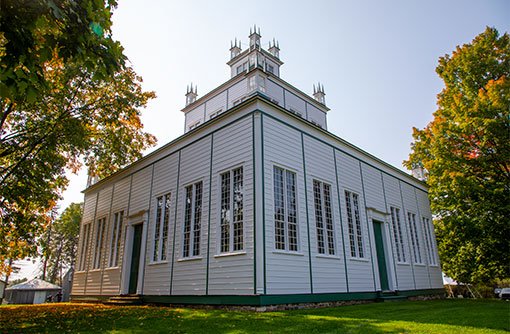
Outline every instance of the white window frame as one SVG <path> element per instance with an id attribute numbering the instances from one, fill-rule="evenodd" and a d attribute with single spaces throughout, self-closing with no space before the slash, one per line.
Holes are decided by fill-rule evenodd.
<path id="1" fill-rule="evenodd" d="M 332 201 L 332 187 L 331 183 L 325 182 L 314 178 L 312 183 L 314 198 L 314 215 L 316 224 L 317 246 L 317 252 L 322 255 L 336 256 L 336 251 L 335 232 L 334 223 Z M 326 196 L 326 188 L 329 188 L 329 196 Z M 317 190 L 316 185 L 318 185 L 318 193 Z"/>
<path id="2" fill-rule="evenodd" d="M 109 267 L 119 267 L 120 249 L 121 240 L 123 225 L 124 216 L 124 212 L 125 211 L 121 210 L 114 213 L 113 218 L 112 228 L 110 242 L 110 250 Z"/>
<path id="3" fill-rule="evenodd" d="M 437 262 L 435 254 L 435 250 L 432 233 L 432 228 L 431 219 L 427 217 L 422 217 L 422 222 L 424 233 L 425 239 L 425 243 L 427 250 L 427 254 L 430 266 L 431 265 L 437 265 Z"/>
<path id="4" fill-rule="evenodd" d="M 162 262 L 167 261 L 168 245 L 168 240 L 170 224 L 170 216 L 172 201 L 171 192 L 169 191 L 156 197 L 154 213 L 154 227 L 152 245 L 151 262 Z M 162 202 L 162 207 L 159 206 L 159 198 Z"/>
<path id="5" fill-rule="evenodd" d="M 411 245 L 413 250 L 413 254 L 414 262 L 418 264 L 423 264 L 421 253 L 421 248 L 419 240 L 419 233 L 417 228 L 416 219 L 416 214 L 413 212 L 408 211 L 407 214 L 407 218 L 410 230 L 411 238 Z"/>
<path id="6" fill-rule="evenodd" d="M 365 246 L 364 233 L 362 224 L 361 213 L 360 194 L 349 189 L 344 189 L 344 197 L 346 208 L 347 228 L 348 228 L 350 255 L 351 258 L 363 259 L 367 257 L 366 255 Z"/>
<path id="7" fill-rule="evenodd" d="M 81 249 L 82 251 L 80 255 L 80 264 L 79 269 L 80 271 L 84 271 L 86 270 L 87 258 L 87 254 L 89 250 L 90 242 L 90 234 L 91 230 L 92 222 L 86 222 L 88 223 L 83 224 L 82 237 L 82 244 Z"/>
<path id="8" fill-rule="evenodd" d="M 102 218 L 97 219 L 96 223 L 95 244 L 94 256 L 93 269 L 100 269 L 101 267 L 101 263 L 103 252 L 103 248 L 106 226 L 106 217 L 102 217 Z"/>
<path id="9" fill-rule="evenodd" d="M 204 184 L 202 180 L 189 184 L 184 187 L 184 208 L 183 212 L 184 214 L 182 236 L 182 258 L 189 258 L 200 256 L 201 236 L 202 226 L 202 216 L 204 201 L 203 203 L 204 193 Z M 191 188 L 191 194 L 190 203 L 189 231 L 186 231 L 187 227 L 187 210 L 188 188 Z M 200 204 L 199 211 L 197 211 L 197 189 L 198 185 L 200 185 Z M 186 245 L 187 235 L 189 233 L 188 245 Z M 199 216 L 197 220 L 197 212 L 198 212 Z"/>
<path id="10" fill-rule="evenodd" d="M 405 248 L 404 237 L 402 229 L 402 218 L 400 214 L 401 209 L 397 206 L 390 206 L 390 217 L 392 224 L 393 238 L 397 255 L 397 261 L 400 263 L 407 263 Z"/>
<path id="11" fill-rule="evenodd" d="M 237 253 L 245 251 L 246 240 L 245 235 L 245 218 L 244 195 L 244 167 L 242 164 L 219 173 L 218 183 L 219 185 L 219 200 L 218 237 L 218 253 L 221 254 Z M 228 227 L 224 222 L 224 215 L 223 208 L 224 204 L 223 177 L 228 174 L 229 175 L 228 194 L 229 195 L 228 202 Z M 240 217 L 236 217 L 235 210 L 235 198 L 236 196 L 240 197 L 241 209 L 241 220 L 235 220 Z M 240 170 L 241 174 L 241 189 L 237 191 L 234 187 L 235 173 Z M 224 239 L 224 232 L 228 233 L 228 239 Z M 239 224 L 241 232 L 239 234 Z"/>
<path id="12" fill-rule="evenodd" d="M 199 120 L 189 125 L 188 128 L 189 131 L 194 129 L 198 127 L 201 123 L 201 121 Z"/>
<path id="13" fill-rule="evenodd" d="M 274 250 L 279 251 L 295 253 L 299 252 L 300 248 L 299 227 L 299 218 L 298 195 L 298 175 L 296 171 L 277 165 L 273 165 L 273 206 L 274 210 L 273 215 L 275 240 L 274 238 Z M 277 240 L 278 232 L 277 234 L 276 204 L 275 170 L 277 169 L 282 170 L 283 180 L 282 186 L 283 194 L 282 198 L 283 202 L 283 220 L 279 220 L 283 225 L 283 248 L 278 248 L 279 243 Z M 287 176 L 292 174 L 294 177 L 294 200 L 295 222 L 293 223 L 289 222 L 289 212 L 288 183 Z M 292 237 L 295 239 L 295 244 L 291 244 L 289 240 L 289 235 L 291 232 L 288 227 L 292 225 L 295 225 L 295 236 Z"/>
<path id="14" fill-rule="evenodd" d="M 223 110 L 224 109 L 220 108 L 219 109 L 209 114 L 209 119 L 210 119 L 214 118 L 220 114 Z"/>

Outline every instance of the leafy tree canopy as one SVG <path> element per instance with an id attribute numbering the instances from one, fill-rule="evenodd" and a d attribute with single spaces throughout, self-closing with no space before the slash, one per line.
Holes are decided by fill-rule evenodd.
<path id="1" fill-rule="evenodd" d="M 78 247 L 78 239 L 80 224 L 82 217 L 83 203 L 71 203 L 63 212 L 58 219 L 55 220 L 40 239 L 40 243 L 41 247 L 45 274 L 45 280 L 58 285 L 62 285 L 62 277 L 69 268 L 74 266 Z"/>
<path id="2" fill-rule="evenodd" d="M 510 38 L 507 32 L 501 36 L 495 28 L 488 28 L 469 44 L 458 46 L 452 54 L 441 57 L 436 71 L 443 81 L 445 86 L 438 96 L 438 107 L 433 120 L 422 130 L 414 128 L 413 133 L 414 141 L 409 159 L 403 163 L 409 168 L 423 166 L 429 173 L 428 180 L 432 211 L 436 216 L 435 224 L 440 255 L 444 272 L 455 279 L 466 283 L 488 281 L 510 277 L 510 223 Z"/>
<path id="3" fill-rule="evenodd" d="M 5 259 L 18 259 L 37 253 L 36 241 L 51 220 L 50 213 L 67 185 L 66 170 L 77 171 L 85 164 L 93 176 L 105 177 L 142 156 L 141 152 L 156 143 L 155 137 L 143 131 L 139 112 L 156 94 L 142 90 L 140 77 L 126 63 L 120 44 L 112 40 L 110 34 L 111 16 L 115 1 L 84 0 L 80 1 L 35 0 L 17 1 L 1 1 L 0 35 L 0 272 Z"/>

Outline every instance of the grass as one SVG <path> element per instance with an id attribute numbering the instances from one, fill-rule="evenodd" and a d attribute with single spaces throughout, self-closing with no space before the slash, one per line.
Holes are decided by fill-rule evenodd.
<path id="1" fill-rule="evenodd" d="M 73 304 L 61 303 L 38 305 L 0 306 L 0 333 L 189 333 L 453 333 L 508 333 L 510 329 L 510 303 L 497 300 L 432 300 L 429 301 L 378 303 L 329 308 L 258 313 L 254 312 L 145 306 L 135 307 L 121 307 L 86 304 Z"/>

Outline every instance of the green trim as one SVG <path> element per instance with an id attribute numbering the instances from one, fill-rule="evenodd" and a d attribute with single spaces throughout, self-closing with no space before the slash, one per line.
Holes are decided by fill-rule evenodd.
<path id="1" fill-rule="evenodd" d="M 206 295 L 208 295 L 209 270 L 210 254 L 210 236 L 211 214 L 211 204 L 212 182 L 212 173 L 213 153 L 213 149 L 214 131 L 211 135 L 210 155 L 210 159 L 209 182 L 209 191 L 208 218 L 208 230 L 207 247 L 207 251 L 206 274 Z"/>
<path id="2" fill-rule="evenodd" d="M 263 270 L 264 294 L 267 294 L 267 274 L 266 269 L 267 271 L 266 250 L 267 245 L 266 242 L 266 220 L 265 197 L 265 164 L 264 141 L 264 122 L 263 117 L 264 119 L 264 113 L 260 110 L 261 114 L 260 122 L 261 130 L 260 128 L 261 138 L 261 152 L 262 160 L 261 158 L 262 174 L 262 181 L 261 179 L 262 185 L 262 208 L 263 214 L 262 221 L 263 253 L 263 259 L 264 263 L 263 266 Z"/>
<path id="3" fill-rule="evenodd" d="M 374 290 L 377 290 L 376 285 L 376 281 L 373 257 L 373 250 L 371 242 L 370 229 L 371 226 L 369 222 L 367 209 L 366 198 L 363 176 L 362 167 L 361 161 L 359 161 L 359 165 L 361 182 L 363 195 L 364 204 L 365 210 L 366 224 L 367 228 L 369 245 L 370 251 L 370 256 L 374 286 Z"/>
<path id="4" fill-rule="evenodd" d="M 255 113 L 252 113 L 252 171 L 253 202 L 253 247 L 253 262 L 254 266 L 253 273 L 253 288 L 254 294 L 256 294 L 257 284 L 257 272 L 256 268 L 257 264 L 257 245 L 256 240 L 257 242 L 256 235 L 256 210 L 256 165 L 255 140 Z"/>
<path id="5" fill-rule="evenodd" d="M 395 241 L 391 232 L 391 227 L 389 227 L 390 231 L 389 230 L 390 234 L 388 237 L 390 241 L 390 246 L 392 257 L 393 266 L 394 270 L 395 278 L 394 286 L 395 290 L 398 290 L 398 276 L 396 267 L 396 263 L 394 251 L 394 243 Z M 384 199 L 386 212 L 388 212 L 388 206 L 387 202 L 386 195 L 384 180 L 383 174 L 381 172 L 381 178 L 383 193 L 383 197 Z"/>
<path id="6" fill-rule="evenodd" d="M 173 282 L 174 262 L 175 260 L 175 240 L 176 236 L 177 214 L 178 206 L 179 202 L 178 201 L 180 176 L 181 162 L 181 150 L 179 150 L 178 153 L 178 170 L 177 175 L 176 192 L 175 203 L 174 224 L 173 235 L 172 256 L 172 260 L 170 278 L 170 283 L 169 292 L 170 296 L 172 294 Z"/>
<path id="7" fill-rule="evenodd" d="M 337 194 L 339 209 L 340 227 L 342 239 L 342 248 L 343 252 L 344 264 L 346 283 L 346 287 L 348 293 L 349 291 L 348 272 L 347 268 L 346 253 L 344 235 L 344 231 L 342 217 L 341 199 L 342 197 L 340 193 L 340 192 L 337 163 L 336 154 L 336 150 L 337 149 L 333 148 L 333 155 L 335 168 L 336 182 L 337 190 Z"/>
<path id="8" fill-rule="evenodd" d="M 426 295 L 430 295 L 445 294 L 445 289 L 443 288 L 438 288 L 434 289 L 429 289 L 409 290 L 404 290 L 398 291 L 398 294 L 401 295 L 409 297 L 415 296 Z"/>
<path id="9" fill-rule="evenodd" d="M 110 298 L 116 296 L 114 295 L 70 295 L 70 301 L 73 302 L 101 302 L 106 301 Z"/>
<path id="10" fill-rule="evenodd" d="M 96 194 L 94 213 L 93 219 L 91 223 L 91 231 L 89 231 L 89 236 L 91 236 L 91 238 L 84 241 L 88 241 L 87 249 L 87 253 L 84 258 L 86 267 L 85 272 L 85 278 L 84 291 L 86 294 L 87 288 L 88 276 L 90 268 L 90 260 L 94 261 L 95 253 L 95 251 L 92 246 L 95 243 L 94 238 L 94 233 L 96 229 L 97 210 L 100 190 Z M 89 253 L 90 255 L 94 254 L 94 257 L 88 257 Z M 90 245 L 90 250 L 89 248 Z"/>
<path id="11" fill-rule="evenodd" d="M 301 133 L 302 159 L 303 167 L 305 196 L 306 221 L 307 225 L 308 252 L 309 258 L 309 267 L 310 287 L 310 291 L 313 295 L 313 277 L 312 270 L 311 249 L 310 232 L 309 219 L 308 196 L 307 180 L 306 169 L 306 162 L 305 155 L 304 138 L 303 133 Z"/>
<path id="12" fill-rule="evenodd" d="M 128 220 L 130 210 L 131 200 L 132 191 L 133 173 L 129 176 L 130 178 L 129 192 L 128 199 L 128 204 L 126 210 L 126 231 L 124 239 L 124 243 L 122 249 L 123 253 L 122 255 L 123 257 L 121 271 L 121 285 L 119 289 L 119 293 L 122 293 L 122 283 L 124 283 L 124 286 L 127 290 L 129 287 L 129 281 L 127 281 L 127 286 L 126 283 L 126 277 L 123 276 L 124 269 L 126 269 L 125 275 L 126 274 L 129 278 L 129 270 L 127 270 L 127 264 L 125 268 L 124 267 L 126 255 L 125 249 L 126 251 L 126 245 L 128 236 L 127 229 L 129 222 L 129 218 Z"/>
<path id="13" fill-rule="evenodd" d="M 181 304 L 230 305 L 265 306 L 271 305 L 286 304 L 311 303 L 345 301 L 364 300 L 375 301 L 379 296 L 378 292 L 372 291 L 370 292 L 340 293 L 293 294 L 257 295 L 182 295 L 165 296 L 149 295 L 142 296 L 143 302 L 148 303 Z M 423 289 L 421 290 L 413 290 L 397 291 L 398 295 L 408 297 L 428 295 L 444 295 L 445 289 Z M 76 302 L 96 302 L 108 300 L 113 295 L 71 295 L 71 301 Z"/>
<path id="14" fill-rule="evenodd" d="M 106 241 L 107 247 L 106 245 L 106 250 L 105 254 L 106 258 L 104 263 L 106 263 L 106 267 L 108 267 L 110 263 L 111 251 L 111 244 L 112 242 L 110 232 L 112 232 L 111 223 L 112 210 L 113 202 L 115 187 L 115 182 L 112 186 L 112 192 L 110 202 L 110 206 L 108 216 L 108 225 Z M 100 293 L 102 294 L 103 285 L 104 277 L 105 266 L 104 265 L 101 269 Z"/>
<path id="15" fill-rule="evenodd" d="M 390 176 L 396 177 L 384 171 L 380 168 L 366 161 L 360 159 L 356 156 L 340 148 L 298 128 L 278 118 L 263 111 L 260 111 L 265 115 L 295 130 L 319 141 L 324 144 L 337 150 L 353 158 L 357 161 L 361 161 L 367 165 L 374 168 L 379 171 Z M 335 140 L 339 141 L 343 144 L 352 148 L 365 156 L 373 159 L 391 169 L 396 173 L 404 177 L 412 178 L 413 177 L 391 165 L 348 142 L 321 128 L 313 126 L 314 129 L 321 132 Z M 303 119 L 282 108 L 283 107 L 264 101 L 265 102 L 282 111 L 288 115 L 302 121 L 303 123 Z M 415 188 L 418 188 L 416 186 L 402 179 L 398 178 L 397 179 Z M 416 183 L 421 183 L 425 188 L 429 187 L 424 183 L 416 179 Z M 306 124 L 310 127 L 313 125 Z"/>
<path id="16" fill-rule="evenodd" d="M 425 244 L 425 240 L 421 239 L 423 247 L 419 247 L 417 251 L 425 250 L 425 256 L 424 256 L 427 269 L 428 278 L 430 287 L 432 285 L 431 281 L 430 272 L 430 265 L 428 255 L 429 255 L 426 248 L 427 248 Z M 416 189 L 414 189 L 415 201 L 416 201 L 418 217 L 418 224 L 421 228 L 422 234 L 421 232 L 422 239 L 423 237 L 425 233 L 423 229 L 423 217 L 420 211 L 420 207 L 416 191 Z M 420 256 L 422 255 L 421 253 Z"/>
<path id="17" fill-rule="evenodd" d="M 147 261 L 147 251 L 149 235 L 149 227 L 151 219 L 151 210 L 153 191 L 154 172 L 155 168 L 155 164 L 152 164 L 152 168 L 151 183 L 149 200 L 147 213 L 146 232 L 145 248 L 143 264 L 143 268 L 141 284 L 141 293 L 143 294 L 144 289 L 145 277 L 147 266 L 146 259 Z M 143 230 L 142 228 L 142 232 L 143 234 Z"/>
<path id="18" fill-rule="evenodd" d="M 405 224 L 406 230 L 408 247 L 409 251 L 409 256 L 410 264 L 412 272 L 414 287 L 416 290 L 416 283 L 414 269 L 414 265 L 413 252 L 411 248 L 411 243 L 409 239 L 413 237 L 410 234 L 410 223 L 407 218 L 407 211 L 405 208 L 401 184 L 399 181 L 399 188 L 402 206 L 403 216 L 403 220 Z"/>

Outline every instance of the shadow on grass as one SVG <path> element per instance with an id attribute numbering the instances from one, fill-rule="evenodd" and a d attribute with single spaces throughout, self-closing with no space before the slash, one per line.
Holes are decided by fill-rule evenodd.
<path id="1" fill-rule="evenodd" d="M 401 333 L 406 332 L 455 333 L 467 330 L 473 332 L 491 332 L 508 330 L 510 304 L 497 301 L 428 301 L 424 302 L 400 302 L 371 304 L 321 309 L 301 310 L 262 313 L 218 310 L 192 309 L 163 307 L 111 307 L 96 305 L 56 304 L 36 306 L 17 306 L 0 308 L 0 333 L 60 333 L 64 332 L 99 333 Z"/>
<path id="2" fill-rule="evenodd" d="M 414 301 L 405 301 L 385 303 L 378 303 L 322 309 L 295 311 L 296 313 L 311 315 L 317 314 L 323 316 L 337 316 L 348 318 L 366 319 L 377 322 L 400 321 L 428 324 L 445 325 L 467 327 L 482 329 L 489 329 L 510 331 L 510 303 L 504 301 L 487 299 L 483 300 L 462 300 L 448 299 L 446 300 Z"/>

